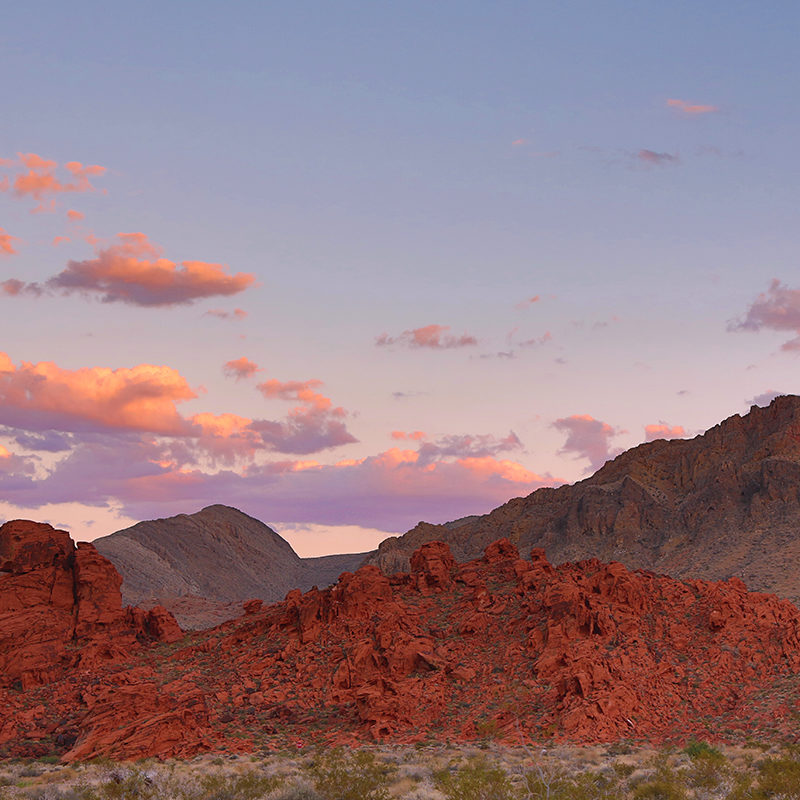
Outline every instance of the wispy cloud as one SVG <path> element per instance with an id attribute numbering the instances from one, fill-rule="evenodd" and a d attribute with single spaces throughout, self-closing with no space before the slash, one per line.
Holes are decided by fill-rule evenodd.
<path id="1" fill-rule="evenodd" d="M 693 104 L 683 100 L 675 98 L 671 98 L 666 101 L 666 105 L 681 113 L 689 115 L 699 115 L 717 112 L 720 109 L 716 106 L 704 104 Z"/>
<path id="2" fill-rule="evenodd" d="M 56 161 L 44 158 L 34 153 L 19 153 L 16 159 L 2 159 L 0 166 L 17 168 L 10 180 L 6 179 L 0 183 L 0 191 L 11 191 L 17 198 L 32 198 L 40 204 L 33 211 L 53 210 L 54 204 L 53 196 L 58 194 L 90 192 L 96 190 L 91 180 L 101 176 L 107 171 L 105 167 L 97 165 L 85 165 L 77 160 L 64 163 L 61 168 L 62 175 L 58 176 L 59 165 Z M 45 200 L 51 199 L 50 205 L 45 207 Z"/>
<path id="3" fill-rule="evenodd" d="M 658 152 L 648 149 L 640 149 L 635 156 L 640 162 L 647 164 L 660 166 L 679 163 L 679 156 L 665 152 Z"/>
<path id="4" fill-rule="evenodd" d="M 12 242 L 19 241 L 19 239 L 6 232 L 3 228 L 0 227 L 0 255 L 12 255 L 18 253 Z"/>
<path id="5" fill-rule="evenodd" d="M 229 311 L 218 309 L 212 309 L 205 312 L 202 316 L 210 316 L 225 320 L 241 321 L 247 317 L 247 312 L 240 308 L 236 308 L 231 311 Z"/>
<path id="6" fill-rule="evenodd" d="M 467 334 L 456 336 L 446 333 L 450 330 L 450 326 L 432 324 L 416 329 L 406 330 L 394 337 L 384 333 L 376 338 L 376 346 L 386 346 L 397 345 L 411 348 L 444 349 L 452 349 L 477 345 L 477 340 L 474 336 Z"/>

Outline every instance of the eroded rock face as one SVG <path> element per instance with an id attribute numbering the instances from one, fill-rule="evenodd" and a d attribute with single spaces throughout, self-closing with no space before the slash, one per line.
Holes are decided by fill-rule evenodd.
<path id="1" fill-rule="evenodd" d="M 56 590 L 48 613 L 76 631 L 83 624 L 86 635 L 71 640 L 77 651 L 53 673 L 32 672 L 25 687 L 0 686 L 0 755 L 34 755 L 55 750 L 67 761 L 104 755 L 115 758 L 186 756 L 219 748 L 235 751 L 293 746 L 298 742 L 351 744 L 372 740 L 409 743 L 429 738 L 470 741 L 490 734 L 509 743 L 554 740 L 586 743 L 631 739 L 655 742 L 692 737 L 737 741 L 757 730 L 760 737 L 793 739 L 796 735 L 794 711 L 800 698 L 800 609 L 774 596 L 748 592 L 740 580 L 683 582 L 595 559 L 553 567 L 539 548 L 524 559 L 509 538 L 492 543 L 481 558 L 458 565 L 444 543 L 428 543 L 413 555 L 414 572 L 385 575 L 373 565 L 346 572 L 331 589 L 290 592 L 284 601 L 270 606 L 248 603 L 244 615 L 214 630 L 196 633 L 178 651 L 164 648 L 143 637 L 171 639 L 168 614 L 129 609 L 122 613 L 115 601 L 118 582 L 87 548 L 83 584 L 73 567 L 43 567 L 53 587 L 70 574 L 73 588 L 99 586 L 69 607 L 66 591 Z M 45 668 L 41 650 L 32 649 L 29 667 Z M 1 580 L 31 580 L 35 570 Z M 10 664 L 8 636 L 1 652 Z"/>
<path id="2" fill-rule="evenodd" d="M 76 668 L 91 669 L 126 658 L 142 640 L 175 641 L 183 635 L 174 620 L 162 610 L 147 613 L 134 609 L 124 610 L 121 605 L 120 578 L 111 564 L 99 554 L 91 544 L 82 543 L 76 549 L 68 534 L 46 524 L 17 520 L 0 526 L 0 652 L 0 690 L 15 687 L 24 691 L 57 680 Z"/>
<path id="3" fill-rule="evenodd" d="M 659 440 L 632 448 L 606 464 L 590 478 L 566 487 L 539 489 L 528 496 L 511 500 L 488 514 L 443 525 L 421 524 L 403 536 L 388 538 L 368 560 L 388 573 L 409 569 L 411 554 L 427 541 L 446 541 L 458 562 L 477 558 L 489 544 L 505 536 L 523 552 L 542 547 L 553 564 L 595 557 L 605 561 L 620 561 L 630 568 L 650 569 L 677 577 L 723 580 L 736 575 L 751 588 L 800 601 L 800 572 L 793 567 L 800 559 L 800 396 L 780 396 L 767 407 L 754 407 L 744 416 L 735 415 L 692 439 Z"/>

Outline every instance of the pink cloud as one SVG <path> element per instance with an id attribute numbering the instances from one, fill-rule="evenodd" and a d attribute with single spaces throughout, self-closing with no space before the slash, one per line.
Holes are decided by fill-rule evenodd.
<path id="1" fill-rule="evenodd" d="M 391 432 L 391 438 L 395 440 L 404 440 L 419 441 L 425 439 L 427 435 L 422 431 L 416 430 L 412 432 L 394 431 Z"/>
<path id="2" fill-rule="evenodd" d="M 168 367 L 144 364 L 133 368 L 112 369 L 99 367 L 86 367 L 75 370 L 62 369 L 52 362 L 21 363 L 17 368 L 6 353 L 0 353 L 0 423 L 29 430 L 55 430 L 70 431 L 115 429 L 181 435 L 188 433 L 189 424 L 177 413 L 175 404 L 197 396 L 178 372 Z"/>
<path id="3" fill-rule="evenodd" d="M 671 98 L 666 101 L 666 106 L 673 108 L 682 113 L 692 115 L 712 113 L 719 111 L 718 106 L 692 104 L 680 99 Z"/>
<path id="4" fill-rule="evenodd" d="M 101 176 L 106 172 L 106 168 L 96 165 L 84 165 L 80 162 L 75 161 L 64 163 L 63 168 L 70 174 L 70 178 L 59 178 L 56 173 L 59 164 L 53 160 L 45 159 L 34 153 L 19 153 L 17 161 L 4 160 L 4 166 L 17 166 L 18 170 L 10 183 L 6 180 L 0 187 L 4 191 L 11 189 L 18 198 L 32 197 L 41 204 L 34 211 L 46 210 L 44 203 L 46 197 L 63 193 L 81 193 L 96 190 L 90 179 Z"/>
<path id="5" fill-rule="evenodd" d="M 18 238 L 13 236 L 0 227 L 0 255 L 12 255 L 18 253 L 11 242 L 18 241 Z"/>
<path id="6" fill-rule="evenodd" d="M 198 508 L 212 501 L 233 505 L 266 521 L 280 520 L 331 525 L 352 524 L 398 532 L 411 528 L 421 518 L 437 523 L 488 511 L 512 497 L 530 493 L 537 488 L 561 483 L 549 475 L 539 475 L 511 460 L 469 457 L 424 464 L 416 451 L 393 448 L 372 456 L 325 465 L 304 461 L 280 461 L 253 467 L 243 473 L 226 470 L 210 473 L 197 468 L 183 468 L 161 461 L 161 455 L 151 442 L 100 438 L 77 447 L 44 480 L 20 480 L 14 488 L 3 487 L 6 501 L 31 506 L 66 500 L 97 505 L 119 503 L 126 515 L 142 519 L 179 513 Z"/>
<path id="7" fill-rule="evenodd" d="M 658 152 L 647 149 L 640 149 L 636 155 L 637 159 L 642 162 L 653 165 L 659 165 L 674 164 L 679 162 L 678 156 L 665 152 Z"/>
<path id="8" fill-rule="evenodd" d="M 291 409 L 287 419 L 281 422 L 257 420 L 252 423 L 252 429 L 256 431 L 266 445 L 285 453 L 306 454 L 359 441 L 348 430 L 345 423 L 347 413 L 342 407 L 334 407 L 330 399 L 315 390 L 323 384 L 318 380 L 280 382 L 274 378 L 257 385 L 257 389 L 268 399 L 279 399 L 299 402 L 298 406 Z"/>
<path id="9" fill-rule="evenodd" d="M 766 293 L 761 293 L 751 305 L 743 319 L 733 320 L 728 324 L 728 331 L 758 331 L 765 329 L 796 332 L 797 337 L 783 343 L 781 347 L 783 351 L 800 351 L 800 289 L 789 289 L 777 279 L 773 279 Z"/>
<path id="10" fill-rule="evenodd" d="M 591 471 L 599 469 L 607 461 L 620 453 L 621 449 L 611 447 L 611 439 L 625 432 L 589 415 L 571 415 L 573 416 L 557 419 L 552 426 L 567 435 L 566 441 L 559 452 L 565 454 L 571 454 L 578 458 L 585 458 L 589 460 Z"/>
<path id="11" fill-rule="evenodd" d="M 237 381 L 253 377 L 260 369 L 257 364 L 244 357 L 226 362 L 223 367 L 223 371 L 226 376 L 235 378 Z"/>
<path id="12" fill-rule="evenodd" d="M 26 295 L 40 296 L 43 292 L 41 286 L 35 282 L 27 283 L 18 279 L 11 278 L 0 283 L 0 289 L 6 296 L 15 296 Z"/>
<path id="13" fill-rule="evenodd" d="M 0 353 L 0 425 L 37 434 L 46 431 L 77 432 L 137 432 L 182 440 L 170 444 L 172 458 L 191 464 L 204 454 L 225 463 L 252 458 L 259 450 L 295 454 L 306 454 L 357 442 L 346 426 L 347 412 L 313 389 L 320 381 L 288 382 L 269 381 L 260 386 L 265 395 L 299 402 L 283 420 L 254 419 L 230 413 L 198 413 L 186 418 L 178 412 L 177 404 L 198 397 L 182 375 L 169 367 L 144 364 L 131 368 L 86 367 L 75 370 L 64 369 L 51 362 L 21 363 L 17 368 L 6 353 Z"/>
<path id="14" fill-rule="evenodd" d="M 64 236 L 55 236 L 51 244 L 55 247 L 62 243 L 70 242 L 70 237 Z"/>
<path id="15" fill-rule="evenodd" d="M 87 294 L 99 294 L 103 302 L 121 302 L 143 306 L 167 306 L 192 303 L 203 298 L 237 294 L 253 286 L 256 277 L 245 273 L 227 274 L 222 264 L 194 261 L 184 261 L 179 265 L 162 257 L 160 248 L 150 242 L 144 233 L 124 233 L 117 236 L 119 242 L 106 248 L 97 249 L 95 258 L 82 261 L 69 261 L 66 269 L 46 282 L 49 288 L 69 293 L 76 291 Z"/>
<path id="16" fill-rule="evenodd" d="M 391 337 L 385 333 L 376 338 L 376 346 L 388 346 L 396 344 L 411 348 L 450 349 L 478 345 L 475 336 L 464 334 L 459 337 L 445 333 L 450 330 L 449 326 L 432 324 L 420 328 L 403 331 L 399 336 Z"/>
<path id="17" fill-rule="evenodd" d="M 79 211 L 70 209 L 66 213 L 67 218 L 71 221 L 75 222 L 80 221 L 85 219 L 85 214 Z"/>
<path id="18" fill-rule="evenodd" d="M 526 145 L 528 143 L 528 139 L 520 138 L 513 141 L 512 142 L 512 146 L 513 146 L 517 147 Z"/>
<path id="19" fill-rule="evenodd" d="M 240 308 L 236 308 L 232 311 L 227 311 L 218 309 L 214 309 L 206 311 L 203 316 L 211 316 L 227 320 L 235 320 L 239 321 L 245 319 L 247 316 L 247 312 Z"/>
<path id="20" fill-rule="evenodd" d="M 682 438 L 686 436 L 686 432 L 683 426 L 671 426 L 667 423 L 661 421 L 656 424 L 650 424 L 645 426 L 645 437 L 648 442 L 658 439 L 667 439 Z"/>

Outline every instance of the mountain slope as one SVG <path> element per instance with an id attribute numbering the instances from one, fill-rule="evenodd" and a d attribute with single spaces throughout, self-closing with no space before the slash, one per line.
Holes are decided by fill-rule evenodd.
<path id="1" fill-rule="evenodd" d="M 268 526 L 236 509 L 222 505 L 211 505 L 194 514 L 141 522 L 131 527 L 93 541 L 97 550 L 112 562 L 123 578 L 123 603 L 146 607 L 161 604 L 173 611 L 183 627 L 202 627 L 229 619 L 241 613 L 241 601 L 253 598 L 271 602 L 281 599 L 293 588 L 307 589 L 314 585 L 325 587 L 335 581 L 341 572 L 354 569 L 364 559 L 364 554 L 340 555 L 309 559 L 301 559 L 286 541 Z"/>
<path id="2" fill-rule="evenodd" d="M 800 575 L 792 566 L 800 557 L 800 397 L 780 396 L 765 408 L 753 406 L 746 416 L 735 415 L 691 440 L 659 440 L 627 450 L 589 478 L 573 485 L 540 489 L 526 497 L 512 500 L 488 514 L 441 525 L 421 524 L 401 537 L 388 539 L 366 560 L 389 572 L 407 569 L 411 553 L 426 541 L 441 540 L 448 543 L 459 562 L 476 557 L 487 544 L 505 535 L 524 552 L 535 546 L 544 548 L 550 561 L 559 563 L 593 557 L 681 577 L 716 579 L 738 576 L 751 587 L 800 601 Z"/>

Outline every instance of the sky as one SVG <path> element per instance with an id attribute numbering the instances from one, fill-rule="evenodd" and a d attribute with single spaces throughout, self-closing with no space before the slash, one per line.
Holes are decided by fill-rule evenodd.
<path id="1" fill-rule="evenodd" d="M 778 394 L 797 392 L 800 349 L 799 179 L 800 5 L 794 2 L 563 2 L 218 2 L 32 2 L 5 7 L 0 35 L 0 74 L 5 75 L 0 134 L 0 518 L 45 520 L 86 541 L 145 520 L 227 503 L 275 527 L 302 556 L 366 550 L 422 521 L 441 522 L 490 510 L 513 497 L 586 477 L 620 451 L 658 437 L 691 437 Z"/>

